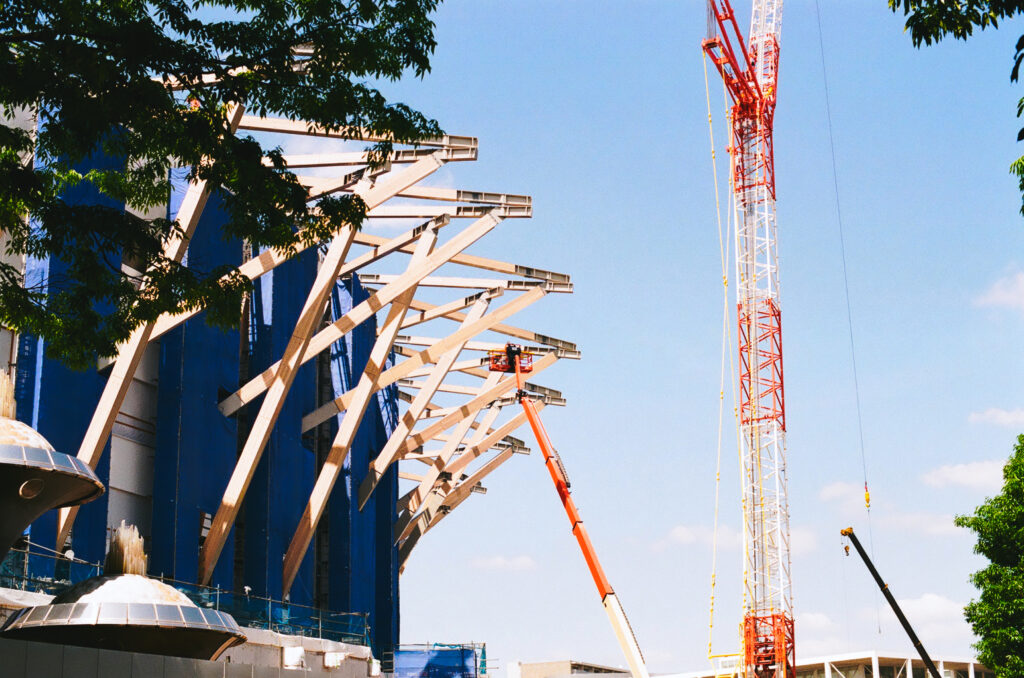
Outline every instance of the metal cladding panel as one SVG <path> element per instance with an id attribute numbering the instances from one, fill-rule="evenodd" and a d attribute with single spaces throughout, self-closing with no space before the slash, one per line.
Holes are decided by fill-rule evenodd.
<path id="1" fill-rule="evenodd" d="M 202 513 L 215 514 L 237 458 L 236 419 L 223 417 L 217 407 L 220 397 L 238 387 L 238 330 L 224 331 L 207 325 L 202 314 L 169 332 L 161 338 L 156 446 L 153 491 L 153 541 L 151 545 L 150 572 L 189 582 L 196 582 Z M 224 240 L 221 228 L 227 217 L 223 209 L 223 197 L 215 193 L 210 196 L 188 250 L 188 265 L 202 271 L 209 271 L 220 265 L 240 263 L 242 251 L 239 240 Z M 233 583 L 233 533 L 227 541 L 211 580 L 212 585 L 231 588 Z M 170 216 L 174 217 L 184 191 L 176 189 L 172 196 Z M 172 179 L 176 188 L 183 185 L 181 170 Z"/>
<path id="2" fill-rule="evenodd" d="M 301 417 L 315 407 L 315 361 L 309 361 L 299 369 L 253 478 L 245 500 L 245 585 L 251 586 L 254 594 L 282 598 L 282 558 L 298 525 L 315 481 L 315 459 L 308 442 L 301 435 Z M 316 274 L 318 257 L 317 250 L 313 248 L 286 262 L 258 280 L 253 294 L 252 317 L 251 375 L 258 374 L 279 359 L 287 345 Z M 290 602 L 310 606 L 313 602 L 313 558 L 307 552 L 290 592 Z M 249 417 L 255 417 L 261 400 L 249 406 Z"/>
<path id="3" fill-rule="evenodd" d="M 362 511 L 358 510 L 358 488 L 367 474 L 369 463 L 384 446 L 389 433 L 381 409 L 382 402 L 387 404 L 390 423 L 397 406 L 394 389 L 386 389 L 371 404 L 364 416 L 331 497 L 328 512 L 330 585 L 328 605 L 332 608 L 366 613 L 369 617 L 372 649 L 377 657 L 390 650 L 398 640 L 398 565 L 397 548 L 392 544 L 398 486 L 397 470 L 394 466 L 387 472 Z M 372 317 L 333 345 L 331 351 L 332 386 L 336 396 L 354 387 L 367 362 L 376 337 L 376 322 Z M 332 319 L 340 317 L 370 296 L 354 276 L 335 287 L 331 302 Z M 332 431 L 336 430 L 344 414 L 332 420 Z"/>
<path id="4" fill-rule="evenodd" d="M 45 356 L 45 342 L 34 336 L 24 333 L 19 340 L 19 361 L 16 380 L 17 417 L 37 430 L 59 451 L 72 455 L 77 453 L 106 380 L 96 369 L 74 371 Z M 77 558 L 102 562 L 106 551 L 106 525 L 108 502 L 105 494 L 81 507 L 72 535 L 71 545 Z M 28 284 L 45 285 L 47 292 L 60 291 L 60 281 L 74 276 L 67 263 L 57 255 L 44 259 L 28 259 L 26 278 Z M 68 205 L 99 205 L 123 210 L 123 205 L 103 196 L 88 183 L 83 182 L 66 190 L 62 197 Z M 52 549 L 56 539 L 57 511 L 48 511 L 31 526 L 31 541 Z M 114 169 L 123 166 L 122 160 L 98 152 L 76 167 L 81 174 L 93 169 Z M 96 471 L 105 486 L 109 483 L 109 441 Z M 44 559 L 35 559 L 32 574 L 39 576 L 53 576 L 53 563 Z"/>

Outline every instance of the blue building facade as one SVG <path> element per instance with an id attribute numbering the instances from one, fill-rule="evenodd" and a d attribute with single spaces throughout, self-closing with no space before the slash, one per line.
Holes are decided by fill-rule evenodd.
<path id="1" fill-rule="evenodd" d="M 115 455 L 109 442 L 97 472 L 105 485 L 112 486 L 120 488 L 81 508 L 70 541 L 76 557 L 95 562 L 104 559 L 108 528 L 119 523 L 126 505 L 148 539 L 150 573 L 185 582 L 196 582 L 199 550 L 261 399 L 229 418 L 216 409 L 220 399 L 277 361 L 286 346 L 317 269 L 318 253 L 315 247 L 286 262 L 256 281 L 238 330 L 225 331 L 206 325 L 201 313 L 151 343 L 151 375 L 133 383 L 135 410 L 123 410 L 115 429 Z M 282 599 L 282 560 L 343 414 L 303 436 L 300 419 L 318 405 L 354 387 L 377 335 L 372 318 L 299 370 L 253 478 L 235 526 L 218 561 L 211 584 L 224 590 Z M 324 517 L 289 594 L 289 603 L 338 612 L 363 612 L 369 617 L 371 646 L 378 658 L 399 642 L 398 554 L 391 542 L 398 488 L 397 470 L 391 468 L 362 512 L 358 508 L 358 490 L 371 460 L 385 443 L 397 419 L 397 394 L 392 387 L 379 393 L 375 405 L 367 410 Z M 45 357 L 45 345 L 35 337 L 21 336 L 16 391 L 19 418 L 35 427 L 60 451 L 76 453 L 106 380 L 104 370 L 72 371 Z M 221 196 L 211 194 L 188 250 L 186 265 L 206 270 L 243 261 L 243 243 L 224 239 L 220 228 L 226 219 Z M 325 321 L 336 319 L 369 296 L 354 276 L 336 284 Z M 57 514 L 51 511 L 31 526 L 32 543 L 53 547 Z M 43 280 L 59 280 L 60 260 L 30 262 L 29 273 Z M 167 212 L 173 219 L 184 192 L 183 175 L 178 174 Z M 84 189 L 68 195 L 69 202 L 94 203 L 101 197 Z M 50 560 L 32 567 L 53 568 Z M 52 576 L 53 572 L 37 571 L 34 576 Z"/>

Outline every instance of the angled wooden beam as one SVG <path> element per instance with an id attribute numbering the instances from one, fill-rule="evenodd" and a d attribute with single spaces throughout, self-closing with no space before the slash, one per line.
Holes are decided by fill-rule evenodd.
<path id="1" fill-rule="evenodd" d="M 119 346 L 118 355 L 93 414 L 78 451 L 77 457 L 92 468 L 96 468 L 110 435 L 113 424 L 123 403 L 153 332 L 155 323 L 149 322 L 136 329 L 125 343 Z M 206 180 L 197 178 L 191 181 L 175 218 L 181 230 L 172 234 L 163 248 L 163 257 L 176 262 L 181 262 L 197 226 L 209 195 L 209 186 Z M 56 548 L 62 550 L 73 525 L 79 506 L 59 509 Z M 244 106 L 232 104 L 228 107 L 227 118 L 229 128 L 232 133 L 236 130 L 243 116 Z"/>
<path id="2" fill-rule="evenodd" d="M 409 512 L 404 518 L 400 515 L 395 527 L 396 540 L 407 536 L 406 528 L 412 516 L 416 513 L 427 494 L 434 486 L 441 472 L 451 473 L 447 466 L 451 459 L 451 454 L 442 460 L 443 450 L 434 457 L 435 461 L 431 463 L 437 473 L 431 474 L 430 484 L 422 483 L 411 491 L 408 499 L 405 505 Z M 497 432 L 490 428 L 503 408 L 499 406 L 490 406 L 481 420 L 479 426 L 474 426 L 475 432 L 466 445 L 470 447 L 479 445 L 489 436 Z M 453 435 L 450 440 L 455 440 Z"/>
<path id="3" fill-rule="evenodd" d="M 450 372 L 468 372 L 470 370 L 479 369 L 481 365 L 485 365 L 489 362 L 489 357 L 479 357 L 469 360 L 457 361 L 452 367 Z M 432 366 L 425 366 L 412 371 L 407 375 L 410 377 L 417 377 L 428 376 L 432 370 Z M 407 353 L 414 353 L 410 351 Z"/>
<path id="4" fill-rule="evenodd" d="M 354 391 L 352 402 L 341 421 L 327 457 L 321 468 L 302 517 L 286 553 L 283 567 L 282 594 L 287 595 L 296 576 L 344 463 L 370 401 L 379 389 L 377 382 L 391 353 L 391 347 L 399 331 L 402 321 L 416 290 L 415 282 L 392 302 L 382 329 L 376 340 L 359 381 Z M 406 270 L 414 272 L 424 264 L 436 241 L 436 230 L 422 236 Z"/>
<path id="5" fill-rule="evenodd" d="M 473 415 L 480 409 L 515 388 L 515 377 L 510 377 L 499 382 L 492 388 L 457 408 L 453 408 L 454 411 L 420 431 L 415 432 L 409 436 L 400 448 L 400 455 L 419 446 L 461 421 L 468 416 Z M 555 355 L 547 355 L 539 361 L 534 363 L 533 370 L 535 374 L 545 369 L 558 360 Z"/>
<path id="6" fill-rule="evenodd" d="M 446 496 L 440 500 L 436 509 L 426 510 L 418 515 L 407 538 L 399 545 L 399 572 L 403 571 L 412 550 L 423 534 L 427 532 L 435 526 L 447 515 L 472 494 L 473 489 L 488 475 L 510 459 L 514 452 L 510 450 L 505 450 L 494 457 L 471 475 L 465 479 Z"/>
<path id="7" fill-rule="evenodd" d="M 577 344 L 517 327 L 503 324 L 494 327 L 493 331 L 512 337 L 570 351 L 578 350 Z M 450 320 L 459 322 L 463 320 L 464 314 L 454 311 L 450 311 L 445 308 L 425 302 L 414 300 L 412 308 L 424 314 L 435 314 L 439 313 L 444 317 Z"/>
<path id="8" fill-rule="evenodd" d="M 395 525 L 396 543 L 408 537 L 411 532 L 415 513 L 432 512 L 442 503 L 445 485 L 442 485 L 442 491 L 430 494 L 441 472 L 445 472 L 453 479 L 458 478 L 469 464 L 489 450 L 506 435 L 525 423 L 527 419 L 525 413 L 520 413 L 501 426 L 493 432 L 467 447 L 454 460 L 450 454 L 439 469 L 436 463 L 432 473 L 425 474 L 424 480 L 430 479 L 430 483 L 422 482 L 408 502 L 409 510 L 398 518 Z M 450 485 L 452 481 L 445 481 Z M 442 461 L 439 456 L 438 462 Z"/>
<path id="9" fill-rule="evenodd" d="M 380 479 L 396 459 L 395 452 L 427 407 L 462 350 L 462 345 L 466 342 L 459 342 L 439 358 L 431 374 L 421 386 L 420 390 L 395 428 L 384 447 L 369 465 L 369 470 L 359 489 L 359 509 L 363 508 Z M 462 325 L 463 329 L 472 325 L 482 317 L 490 303 L 490 297 L 480 297 L 474 304 Z"/>
<path id="10" fill-rule="evenodd" d="M 235 519 L 268 439 L 299 368 L 298 357 L 308 344 L 316 325 L 322 317 L 328 296 L 352 241 L 353 228 L 345 228 L 331 243 L 284 352 L 283 358 L 248 435 L 200 553 L 197 579 L 200 584 L 208 583 Z"/>
<path id="11" fill-rule="evenodd" d="M 507 279 L 499 279 L 431 276 L 424 279 L 421 284 L 424 287 L 465 288 L 470 289 L 498 289 L 516 291 L 521 291 L 541 286 L 550 292 L 569 293 L 573 291 L 572 283 L 554 283 L 547 281 Z M 386 284 L 394 279 L 394 275 L 384 274 L 366 274 L 364 282 L 369 285 Z"/>
<path id="12" fill-rule="evenodd" d="M 287 154 L 282 157 L 289 170 L 311 168 L 362 165 L 368 164 L 370 153 L 365 151 L 359 152 L 318 153 L 308 154 Z M 423 148 L 421 149 L 396 149 L 386 158 L 387 162 L 394 164 L 405 164 L 414 162 L 434 152 L 433 149 Z M 267 158 L 262 161 L 265 166 L 272 166 L 271 159 Z M 416 189 L 411 187 L 405 191 Z"/>
<path id="13" fill-rule="evenodd" d="M 401 197 L 417 198 L 441 201 L 497 205 L 507 205 L 528 206 L 533 204 L 531 196 L 492 192 L 472 191 L 468 190 L 418 186 L 414 186 L 402 192 Z"/>
<path id="14" fill-rule="evenodd" d="M 493 299 L 503 294 L 503 289 L 491 289 L 482 291 L 442 305 L 428 311 L 424 310 L 414 313 L 408 313 L 403 323 L 403 329 L 430 321 L 444 316 L 448 313 L 454 312 L 470 306 L 483 297 Z"/>
<path id="15" fill-rule="evenodd" d="M 329 130 L 321 126 L 304 121 L 281 118 L 272 118 L 247 115 L 241 119 L 240 129 L 312 136 L 318 136 L 350 140 L 368 141 L 372 142 L 387 141 L 402 143 L 402 141 L 394 139 L 392 135 L 377 135 L 363 128 L 349 127 L 342 130 Z M 416 144 L 423 146 L 450 148 L 478 148 L 478 140 L 474 137 L 450 135 L 444 135 L 440 137 L 416 140 Z"/>
<path id="16" fill-rule="evenodd" d="M 295 376 L 301 364 L 299 360 L 306 350 L 316 328 L 321 322 L 330 292 L 334 285 L 354 238 L 355 229 L 347 227 L 333 239 L 321 264 L 278 367 L 266 389 L 267 393 L 253 422 L 200 553 L 198 582 L 205 585 L 209 580 L 237 515 L 254 473 Z M 358 191 L 368 206 L 379 204 L 393 196 L 397 192 L 427 176 L 443 165 L 443 159 L 432 155 L 375 184 L 367 184 Z M 436 229 L 426 231 L 436 237 Z"/>
<path id="17" fill-rule="evenodd" d="M 447 215 L 453 218 L 478 218 L 490 212 L 494 212 L 503 218 L 528 218 L 532 216 L 532 208 L 528 206 L 504 205 L 495 206 L 481 205 L 476 206 L 468 205 L 422 205 L 410 204 L 408 205 L 384 205 L 367 211 L 367 217 L 381 219 L 404 218 L 423 218 Z"/>
<path id="18" fill-rule="evenodd" d="M 300 365 L 313 358 L 347 333 L 416 284 L 424 277 L 444 264 L 456 253 L 467 247 L 494 228 L 501 220 L 496 217 L 484 217 L 455 236 L 414 267 L 410 267 L 398 278 L 359 304 L 348 313 L 317 333 L 300 359 Z M 276 363 L 220 402 L 219 408 L 227 417 L 265 391 L 277 365 Z M 310 429 L 304 427 L 303 432 Z"/>
<path id="19" fill-rule="evenodd" d="M 526 346 L 523 348 L 534 354 L 557 354 L 560 358 L 577 359 L 581 357 L 579 351 L 566 350 L 547 346 Z M 396 343 L 406 346 L 432 346 L 443 340 L 435 337 L 401 335 Z M 471 341 L 466 344 L 465 350 L 488 352 L 503 350 L 507 344 L 497 342 Z"/>
<path id="20" fill-rule="evenodd" d="M 519 265 L 475 255 L 461 254 L 452 258 L 452 263 L 494 272 L 554 282 L 568 283 L 572 281 L 569 275 L 537 268 Z M 356 243 L 362 245 L 371 245 L 380 244 L 386 240 L 382 237 L 361 231 L 357 236 Z M 401 251 L 412 252 L 407 246 Z"/>
<path id="21" fill-rule="evenodd" d="M 380 380 L 382 388 L 406 376 L 414 370 L 428 363 L 434 363 L 444 354 L 460 343 L 486 329 L 492 324 L 502 320 L 540 299 L 545 293 L 544 289 L 538 288 L 522 295 L 475 322 L 434 343 L 430 347 L 415 354 L 388 370 Z M 347 408 L 351 392 L 348 392 L 327 403 L 304 417 L 302 421 L 302 430 L 305 432 Z M 538 371 L 535 363 L 534 372 Z"/>
<path id="22" fill-rule="evenodd" d="M 426 228 L 441 228 L 450 222 L 447 216 L 433 219 L 389 240 L 383 238 L 381 243 L 373 246 L 370 250 L 346 263 L 339 272 L 339 276 L 344 276 L 360 269 L 416 241 Z M 293 253 L 281 252 L 272 249 L 263 251 L 256 257 L 244 263 L 236 269 L 239 274 L 251 280 L 255 280 L 312 245 L 300 240 Z M 156 338 L 203 311 L 199 308 L 172 314 L 163 314 L 157 321 L 152 338 Z"/>

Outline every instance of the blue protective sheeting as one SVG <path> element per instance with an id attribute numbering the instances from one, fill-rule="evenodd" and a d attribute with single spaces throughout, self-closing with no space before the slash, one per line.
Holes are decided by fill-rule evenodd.
<path id="1" fill-rule="evenodd" d="M 150 571 L 184 582 L 196 582 L 202 514 L 216 514 L 225 487 L 235 466 L 237 441 L 236 419 L 223 417 L 217 408 L 218 399 L 238 386 L 239 336 L 237 330 L 224 331 L 208 326 L 201 313 L 160 338 L 160 357 L 156 446 L 154 465 L 153 514 Z M 226 219 L 220 194 L 210 196 L 189 247 L 189 266 L 207 272 L 220 264 L 240 264 L 242 253 L 241 241 L 222 239 L 221 227 Z M 230 589 L 233 584 L 233 535 L 229 535 L 210 584 Z M 175 217 L 180 199 L 171 202 L 170 219 Z"/>
<path id="2" fill-rule="evenodd" d="M 299 369 L 254 476 L 244 506 L 245 571 L 242 580 L 257 594 L 280 598 L 282 594 L 282 556 L 286 551 L 308 500 L 315 478 L 315 458 L 301 434 L 301 417 L 315 408 L 315 361 L 309 361 Z M 274 269 L 273 274 L 257 279 L 250 320 L 252 324 L 251 375 L 258 374 L 278 360 L 287 345 L 316 273 L 317 251 L 310 249 Z M 290 592 L 290 601 L 309 606 L 313 601 L 313 562 L 308 553 L 303 561 Z M 255 417 L 261 399 L 248 406 L 248 418 Z"/>
<path id="3" fill-rule="evenodd" d="M 56 361 L 45 357 L 45 343 L 35 336 L 24 334 L 19 338 L 19 352 L 15 394 L 18 419 L 36 428 L 58 451 L 75 455 L 88 427 L 94 407 L 106 382 L 106 376 L 94 370 L 72 371 Z M 78 558 L 93 561 L 103 561 L 106 548 L 107 494 L 81 507 L 72 534 L 71 547 Z M 59 290 L 60 281 L 67 276 L 69 266 L 56 255 L 45 260 L 29 259 L 27 270 L 28 279 L 44 286 L 48 292 Z M 66 190 L 62 198 L 68 205 L 99 205 L 116 208 L 124 206 L 102 195 L 89 184 L 84 182 Z M 32 524 L 30 533 L 32 541 L 47 548 L 55 548 L 57 511 L 49 511 Z M 121 160 L 98 153 L 76 167 L 83 174 L 91 169 L 115 169 L 124 165 Z M 105 486 L 109 481 L 109 442 L 95 471 Z M 53 560 L 43 559 L 33 563 L 33 576 L 53 576 Z"/>
<path id="4" fill-rule="evenodd" d="M 343 609 L 368 614 L 371 631 L 371 646 L 378 657 L 398 643 L 399 621 L 398 568 L 397 548 L 392 543 L 398 487 L 397 469 L 393 466 L 384 476 L 362 511 L 358 510 L 358 490 L 367 474 L 370 462 L 384 445 L 393 427 L 397 408 L 395 389 L 387 389 L 369 404 L 332 494 L 327 514 L 331 570 L 329 586 L 329 606 L 333 609 Z M 368 360 L 376 335 L 376 322 L 371 318 L 331 347 L 332 390 L 337 395 L 354 388 Z M 331 300 L 331 318 L 337 319 L 370 296 L 356 278 L 348 278 L 334 288 Z M 345 415 L 340 413 L 331 424 L 333 434 Z M 381 409 L 381 402 L 387 403 L 387 408 Z"/>
<path id="5" fill-rule="evenodd" d="M 476 678 L 478 674 L 477 669 L 477 660 L 475 648 L 471 646 L 435 646 L 429 648 L 405 649 L 397 648 L 394 652 L 394 666 L 393 671 L 395 678 Z"/>

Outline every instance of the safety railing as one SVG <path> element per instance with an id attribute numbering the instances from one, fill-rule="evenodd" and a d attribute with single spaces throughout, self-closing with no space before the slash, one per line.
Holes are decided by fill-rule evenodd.
<path id="1" fill-rule="evenodd" d="M 284 634 L 327 639 L 350 644 L 368 646 L 370 629 L 366 613 L 348 612 L 335 612 L 255 595 L 250 595 L 216 587 L 203 586 L 159 576 L 154 577 L 177 589 L 190 598 L 197 606 L 211 608 L 231 614 L 241 627 L 266 629 Z M 0 565 L 0 587 L 5 588 L 56 595 L 75 583 L 100 574 L 102 569 L 98 563 L 67 559 L 47 554 L 12 549 Z"/>

